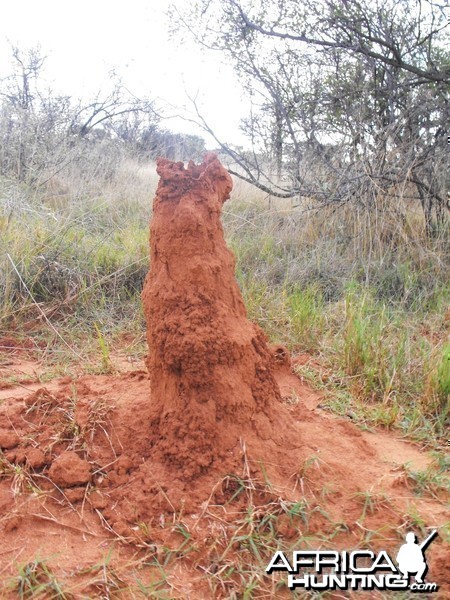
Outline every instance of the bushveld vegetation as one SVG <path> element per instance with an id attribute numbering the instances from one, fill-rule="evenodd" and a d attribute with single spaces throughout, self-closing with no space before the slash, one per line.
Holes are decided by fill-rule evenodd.
<path id="1" fill-rule="evenodd" d="M 387 215 L 324 212 L 307 206 L 282 206 L 237 180 L 232 200 L 225 205 L 224 225 L 228 242 L 238 258 L 236 272 L 251 319 L 259 323 L 273 342 L 286 344 L 294 354 L 304 355 L 296 373 L 324 393 L 322 406 L 367 428 L 381 427 L 393 430 L 435 452 L 435 461 L 427 471 L 404 471 L 416 494 L 441 498 L 447 484 L 444 446 L 449 417 L 448 272 L 445 238 L 428 239 L 420 215 L 408 214 L 404 227 Z M 35 345 L 37 359 L 44 365 L 42 382 L 59 375 L 114 372 L 116 350 L 126 348 L 128 355 L 141 359 L 146 351 L 140 293 L 148 265 L 148 224 L 151 198 L 156 182 L 153 163 L 142 166 L 128 159 L 120 165 L 107 185 L 90 178 L 80 194 L 79 180 L 59 176 L 57 196 L 50 185 L 39 192 L 13 181 L 3 180 L 1 198 L 9 203 L 2 215 L 1 257 L 1 337 L 13 335 Z M 246 511 L 236 515 L 236 528 L 213 549 L 221 569 L 203 574 L 213 597 L 225 597 L 234 590 L 244 590 L 249 599 L 262 590 L 273 597 L 284 592 L 281 586 L 264 581 L 263 569 L 274 550 L 286 547 L 277 540 L 286 522 L 299 527 L 299 536 L 285 548 L 326 543 L 327 535 L 301 533 L 319 509 L 310 503 L 286 503 L 267 485 L 245 479 L 230 482 L 238 499 L 246 498 Z M 120 568 L 107 560 L 82 574 L 97 593 L 115 594 L 119 597 L 183 597 L 170 575 L 173 566 L 195 554 L 195 545 L 180 515 L 173 526 L 180 532 L 180 549 L 166 548 L 154 559 L 137 560 Z M 77 597 L 77 583 L 61 582 L 41 556 L 32 563 L 22 564 L 9 584 L 22 598 L 35 597 L 40 591 L 56 598 Z M 361 501 L 362 515 L 371 514 L 378 502 L 389 502 L 368 493 Z M 142 570 L 149 567 L 161 574 L 150 586 L 139 583 Z M 37 488 L 26 469 L 15 468 L 17 482 Z M 426 532 L 420 515 L 411 513 L 407 518 L 416 529 Z M 370 526 L 361 543 L 371 544 Z M 2 466 L 6 475 L 14 467 Z M 346 527 L 330 522 L 330 528 Z"/>
<path id="2" fill-rule="evenodd" d="M 436 226 L 431 237 L 419 195 L 413 203 L 411 182 L 404 182 L 385 195 L 381 188 L 370 203 L 325 204 L 316 197 L 276 198 L 236 178 L 232 201 L 225 206 L 224 225 L 228 240 L 237 258 L 237 274 L 251 318 L 259 322 L 273 340 L 287 344 L 295 352 L 308 352 L 320 368 L 303 367 L 303 375 L 336 396 L 328 400 L 335 410 L 352 414 L 365 422 L 397 427 L 433 446 L 443 434 L 449 414 L 449 292 L 448 229 Z M 0 275 L 2 333 L 28 331 L 37 339 L 45 335 L 52 358 L 63 369 L 70 369 L 70 360 L 85 356 L 87 339 L 105 355 L 120 334 L 133 332 L 142 342 L 144 329 L 139 295 L 148 266 L 148 223 L 156 178 L 153 159 L 159 153 L 182 159 L 200 157 L 204 148 L 201 138 L 173 135 L 161 128 L 160 118 L 152 102 L 130 99 L 117 81 L 111 94 L 85 104 L 40 90 L 40 73 L 43 61 L 36 49 L 24 54 L 14 48 L 15 69 L 3 85 L 0 125 L 2 139 L 0 191 L 1 268 Z"/>
<path id="3" fill-rule="evenodd" d="M 444 233 L 431 241 L 426 237 L 421 216 L 407 211 L 403 223 L 382 209 L 370 213 L 351 211 L 337 213 L 304 205 L 293 207 L 270 201 L 238 181 L 231 201 L 225 207 L 224 225 L 229 244 L 237 256 L 237 275 L 251 318 L 261 325 L 273 341 L 286 344 L 294 352 L 305 352 L 315 359 L 303 366 L 301 374 L 329 392 L 332 408 L 369 423 L 395 427 L 433 446 L 444 433 L 448 415 L 449 371 L 448 250 Z M 140 294 L 148 265 L 148 225 L 152 195 L 156 181 L 153 164 L 143 166 L 125 159 L 108 183 L 93 177 L 81 188 L 80 179 L 63 178 L 63 174 L 38 191 L 16 181 L 2 179 L 1 255 L 2 333 L 27 331 L 40 345 L 44 335 L 51 359 L 64 372 L 90 349 L 97 353 L 99 340 L 112 349 L 121 335 L 133 333 L 140 342 L 139 352 L 144 352 Z M 99 152 L 99 163 L 106 158 Z"/>
<path id="4" fill-rule="evenodd" d="M 421 42 L 405 64 L 391 64 L 388 38 L 382 46 L 386 61 L 367 69 L 368 54 L 357 60 L 348 54 L 357 37 L 360 43 L 373 16 L 360 14 L 360 28 L 335 40 L 338 45 L 319 58 L 346 62 L 348 79 L 334 80 L 329 62 L 322 85 L 299 96 L 298 79 L 282 70 L 259 68 L 256 35 L 279 31 L 239 10 L 240 3 L 229 0 L 228 13 L 216 13 L 231 26 L 223 43 L 241 41 L 247 52 L 240 52 L 238 68 L 248 76 L 247 86 L 264 90 L 259 105 L 264 118 L 247 121 L 247 130 L 259 143 L 246 153 L 220 143 L 221 158 L 237 173 L 232 198 L 224 207 L 224 232 L 237 260 L 236 274 L 251 319 L 260 324 L 273 342 L 287 345 L 293 354 L 302 355 L 295 371 L 323 394 L 322 407 L 351 419 L 363 428 L 381 427 L 393 430 L 435 452 L 435 465 L 425 472 L 407 472 L 418 494 L 438 495 L 447 484 L 445 449 L 450 421 L 450 324 L 448 204 L 443 119 L 448 78 L 448 54 L 439 46 L 442 36 L 438 23 L 430 23 L 437 41 L 425 69 Z M 38 87 L 42 58 L 34 50 L 25 55 L 15 49 L 16 71 L 1 86 L 0 118 L 0 344 L 7 345 L 11 335 L 34 348 L 48 378 L 81 372 L 106 373 L 115 370 L 114 353 L 125 346 L 128 354 L 140 359 L 147 353 L 140 294 L 148 266 L 148 226 L 156 181 L 154 158 L 160 154 L 182 160 L 200 157 L 205 148 L 202 138 L 167 133 L 152 101 L 130 99 L 118 81 L 110 95 L 83 104 L 67 97 L 56 97 Z M 277 546 L 277 528 L 280 521 L 305 522 L 313 509 L 306 504 L 284 504 L 269 487 L 261 489 L 250 480 L 233 481 L 237 495 L 248 496 L 248 513 L 240 516 L 235 535 L 218 552 L 220 569 L 206 574 L 213 596 L 238 581 L 246 599 L 260 586 L 261 566 Z M 39 590 L 68 598 L 43 559 L 21 566 L 13 583 L 20 597 L 31 597 Z M 154 597 L 168 597 L 167 570 L 174 561 L 191 551 L 190 534 L 174 516 L 181 541 L 179 550 L 166 549 L 155 561 L 162 577 L 149 592 Z M 91 568 L 98 594 L 130 590 L 108 563 Z M 368 112 L 349 100 L 349 105 L 338 111 L 335 100 L 354 88 L 363 91 Z M 334 148 L 317 135 L 318 124 L 346 132 Z M 331 12 L 321 26 L 348 27 L 351 20 L 342 13 L 335 13 Z M 233 543 L 245 548 L 246 560 L 236 562 L 230 556 Z M 264 51 L 279 60 L 298 51 L 287 45 L 278 55 L 267 45 Z M 318 56 L 305 53 L 302 66 L 311 69 L 311 83 Z M 363 515 L 384 499 L 368 496 L 363 498 Z M 331 108 L 326 120 L 314 111 L 313 99 Z M 378 22 L 380 32 L 389 33 L 389 14 L 384 10 Z M 409 514 L 411 524 L 425 531 L 419 515 Z M 254 499 L 255 489 L 261 495 L 260 507 Z M 290 15 L 280 11 L 280 24 Z M 3 473 L 14 466 L 1 463 Z"/>
<path id="5" fill-rule="evenodd" d="M 278 197 L 308 196 L 324 206 L 363 206 L 373 209 L 381 198 L 395 208 L 398 196 L 422 206 L 427 233 L 430 237 L 447 223 L 448 187 L 446 140 L 448 117 L 447 101 L 450 77 L 447 16 L 443 7 L 428 1 L 390 0 L 363 4 L 355 0 L 345 3 L 335 0 L 297 2 L 293 0 L 203 0 L 172 15 L 180 30 L 223 57 L 234 67 L 249 100 L 249 115 L 241 124 L 248 138 L 251 150 L 243 151 L 216 137 L 216 141 L 231 159 L 233 171 L 257 187 Z M 201 126 L 214 136 L 214 124 L 207 123 L 195 104 Z"/>

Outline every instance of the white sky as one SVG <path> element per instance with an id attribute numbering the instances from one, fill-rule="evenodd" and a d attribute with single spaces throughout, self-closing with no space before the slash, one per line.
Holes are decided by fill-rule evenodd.
<path id="1" fill-rule="evenodd" d="M 87 98 L 108 87 L 108 74 L 114 67 L 130 91 L 136 95 L 159 99 L 179 107 L 190 107 L 186 92 L 197 100 L 202 112 L 222 139 L 234 143 L 244 143 L 238 128 L 239 119 L 245 115 L 245 99 L 241 97 L 240 87 L 231 67 L 220 63 L 222 57 L 197 47 L 193 42 L 182 46 L 169 38 L 166 12 L 171 0 L 78 0 L 74 2 L 51 0 L 16 0 L 2 3 L 0 14 L 0 76 L 10 72 L 10 43 L 25 49 L 39 45 L 47 59 L 44 73 L 46 80 L 55 91 L 75 97 Z M 176 119 L 162 124 L 175 131 L 201 133 L 185 122 Z M 177 5 L 190 4 L 190 0 L 177 0 Z M 207 141 L 209 146 L 214 146 L 214 142 Z"/>

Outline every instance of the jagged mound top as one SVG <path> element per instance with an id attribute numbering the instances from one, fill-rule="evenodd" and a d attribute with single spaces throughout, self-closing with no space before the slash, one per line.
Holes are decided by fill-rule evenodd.
<path id="1" fill-rule="evenodd" d="M 207 152 L 202 163 L 198 165 L 190 160 L 186 168 L 183 162 L 177 162 L 162 158 L 157 158 L 157 172 L 160 177 L 160 181 L 158 189 L 158 195 L 161 200 L 171 200 L 178 199 L 193 190 L 199 192 L 207 190 L 217 192 L 222 203 L 229 198 L 232 187 L 232 181 L 230 176 L 218 159 L 216 154 Z"/>

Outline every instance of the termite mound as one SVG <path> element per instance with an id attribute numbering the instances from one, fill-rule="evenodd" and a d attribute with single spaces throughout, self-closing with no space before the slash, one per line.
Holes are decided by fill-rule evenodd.
<path id="1" fill-rule="evenodd" d="M 248 320 L 242 296 L 235 277 L 235 259 L 225 242 L 221 219 L 222 205 L 229 198 L 233 180 L 214 154 L 208 154 L 201 165 L 187 164 L 160 159 L 156 163 L 160 179 L 153 205 L 153 213 L 150 229 L 151 267 L 145 282 L 142 297 L 147 326 L 148 353 L 147 364 L 151 382 L 151 406 L 150 433 L 153 457 L 176 469 L 178 476 L 188 479 L 201 473 L 219 461 L 224 462 L 235 453 L 246 434 L 264 440 L 270 438 L 280 394 L 274 375 L 274 359 L 262 329 Z"/>

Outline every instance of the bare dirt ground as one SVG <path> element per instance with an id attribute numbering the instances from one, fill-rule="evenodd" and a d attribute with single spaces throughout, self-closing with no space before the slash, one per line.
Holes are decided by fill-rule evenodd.
<path id="1" fill-rule="evenodd" d="M 77 379 L 61 378 L 42 384 L 38 380 L 46 370 L 33 357 L 34 352 L 9 340 L 2 340 L 0 376 L 0 444 L 3 450 L 0 486 L 0 574 L 3 598 L 18 598 L 18 588 L 12 589 L 23 566 L 37 570 L 37 578 L 47 582 L 49 575 L 39 572 L 41 560 L 51 574 L 74 598 L 141 597 L 137 585 L 155 585 L 155 597 L 204 598 L 212 597 L 204 577 L 220 568 L 218 559 L 228 560 L 242 551 L 235 541 L 225 554 L 221 545 L 233 538 L 233 530 L 245 510 L 250 486 L 253 505 L 261 510 L 281 502 L 303 502 L 308 515 L 289 519 L 283 514 L 276 522 L 276 535 L 288 543 L 302 534 L 312 547 L 347 549 L 363 547 L 396 551 L 405 532 L 421 523 L 428 528 L 441 528 L 448 518 L 444 499 L 440 494 L 416 496 L 408 471 L 425 472 L 434 459 L 415 445 L 383 430 L 363 431 L 351 422 L 321 409 L 321 397 L 301 381 L 286 365 L 280 364 L 275 374 L 283 397 L 279 409 L 287 412 L 299 435 L 294 446 L 291 434 L 285 444 L 268 439 L 265 464 L 253 464 L 246 454 L 251 455 L 252 439 L 241 445 L 242 471 L 228 474 L 213 472 L 195 482 L 209 500 L 196 507 L 189 504 L 189 488 L 180 484 L 179 497 L 169 497 L 161 490 L 154 491 L 158 465 L 152 465 L 151 453 L 146 451 L 145 424 L 149 406 L 149 380 L 144 367 L 122 370 L 127 361 L 117 360 L 122 368 L 116 375 L 83 376 Z M 427 554 L 430 569 L 428 580 L 440 582 L 439 598 L 449 595 L 449 551 L 442 538 L 435 541 Z M 246 481 L 246 493 L 237 494 L 236 481 Z M 225 586 L 215 597 L 230 597 Z M 156 590 L 167 590 L 167 596 L 158 596 Z M 283 597 L 286 592 L 276 591 L 273 597 Z M 161 563 L 164 567 L 164 585 L 161 581 Z M 48 589 L 42 597 L 52 597 Z"/>

